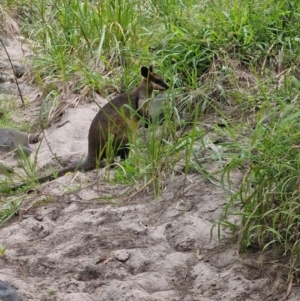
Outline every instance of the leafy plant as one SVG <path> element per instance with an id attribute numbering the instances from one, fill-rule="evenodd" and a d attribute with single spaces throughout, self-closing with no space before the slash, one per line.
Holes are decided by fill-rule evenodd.
<path id="1" fill-rule="evenodd" d="M 0 244 L 0 257 L 6 256 L 5 255 L 6 251 L 6 247 L 4 245 Z"/>

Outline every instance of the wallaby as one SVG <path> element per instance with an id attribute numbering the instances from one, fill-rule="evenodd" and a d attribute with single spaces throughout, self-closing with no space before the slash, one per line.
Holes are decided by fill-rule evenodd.
<path id="1" fill-rule="evenodd" d="M 101 108 L 94 118 L 89 129 L 88 140 L 88 153 L 85 161 L 75 161 L 68 166 L 58 171 L 55 175 L 53 174 L 38 178 L 37 182 L 42 183 L 62 176 L 69 172 L 77 170 L 82 170 L 86 171 L 94 169 L 98 166 L 101 160 L 105 158 L 108 159 L 108 143 L 113 150 L 115 156 L 119 156 L 123 159 L 126 159 L 129 153 L 129 149 L 128 145 L 129 139 L 129 134 L 136 129 L 141 118 L 151 119 L 148 112 L 151 99 L 152 99 L 154 90 L 166 91 L 169 87 L 153 70 L 153 66 L 147 67 L 142 66 L 141 71 L 142 79 L 139 85 L 135 90 L 118 95 Z M 14 190 L 25 185 L 23 183 L 13 188 Z"/>

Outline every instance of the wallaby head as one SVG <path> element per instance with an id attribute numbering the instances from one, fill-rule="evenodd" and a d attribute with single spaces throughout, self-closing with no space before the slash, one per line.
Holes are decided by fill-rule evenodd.
<path id="1" fill-rule="evenodd" d="M 158 75 L 154 73 L 154 68 L 152 64 L 149 68 L 144 66 L 142 67 L 141 68 L 141 74 L 143 78 L 143 79 L 149 87 L 151 90 L 151 88 L 155 90 L 164 91 L 168 89 L 169 87 Z"/>
<path id="2" fill-rule="evenodd" d="M 153 91 L 155 90 L 164 91 L 168 89 L 169 87 L 158 75 L 154 73 L 154 68 L 152 64 L 150 67 L 144 67 L 146 66 L 141 67 L 141 71 L 142 79 L 138 88 L 132 93 L 138 95 L 138 106 L 139 108 L 138 112 L 147 119 L 150 120 L 149 112 L 149 108 L 151 100 L 153 97 Z"/>

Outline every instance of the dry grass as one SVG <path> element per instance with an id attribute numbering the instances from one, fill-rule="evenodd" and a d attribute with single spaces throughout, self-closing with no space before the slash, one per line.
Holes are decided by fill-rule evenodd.
<path id="1" fill-rule="evenodd" d="M 12 16 L 11 10 L 9 13 L 1 4 L 0 6 L 0 30 L 1 34 L 0 38 L 10 38 L 16 35 L 18 35 L 20 34 L 20 30 L 18 24 Z"/>

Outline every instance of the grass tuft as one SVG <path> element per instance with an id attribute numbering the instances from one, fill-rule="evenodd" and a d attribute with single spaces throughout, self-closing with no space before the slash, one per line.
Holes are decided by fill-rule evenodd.
<path id="1" fill-rule="evenodd" d="M 247 144 L 244 144 L 239 156 L 233 157 L 225 170 L 226 173 L 234 173 L 235 169 L 243 166 L 246 170 L 241 184 L 237 192 L 233 194 L 225 209 L 225 216 L 221 223 L 239 233 L 240 252 L 244 252 L 250 248 L 257 248 L 263 251 L 272 249 L 280 256 L 287 259 L 299 256 L 299 249 L 298 244 L 300 238 L 298 228 L 300 221 L 300 186 L 299 173 L 300 169 L 299 134 L 300 129 L 298 121 L 300 116 L 300 107 L 295 104 L 287 104 L 283 102 L 273 107 L 265 106 L 258 115 L 259 120 Z M 297 272 L 298 267 L 295 262 L 293 268 L 289 273 Z M 233 216 L 241 217 L 238 223 L 232 221 Z"/>

